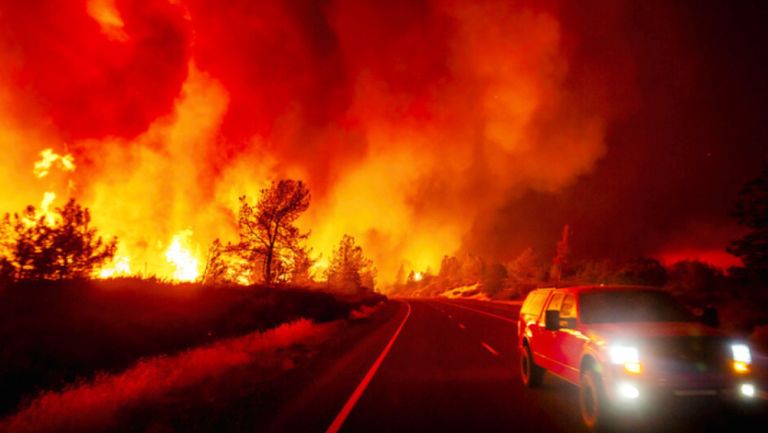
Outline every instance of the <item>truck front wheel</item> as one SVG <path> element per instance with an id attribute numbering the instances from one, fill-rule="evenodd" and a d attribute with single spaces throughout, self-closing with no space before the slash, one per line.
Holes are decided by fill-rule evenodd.
<path id="1" fill-rule="evenodd" d="M 583 422 L 591 430 L 597 432 L 610 431 L 607 402 L 601 378 L 599 374 L 589 367 L 581 375 L 579 397 L 580 411 Z"/>

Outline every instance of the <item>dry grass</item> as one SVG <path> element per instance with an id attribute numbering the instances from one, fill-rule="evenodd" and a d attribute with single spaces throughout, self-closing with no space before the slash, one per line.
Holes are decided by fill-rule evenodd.
<path id="1" fill-rule="evenodd" d="M 73 383 L 92 380 L 96 374 L 113 374 L 126 370 L 142 358 L 177 354 L 190 348 L 209 345 L 220 339 L 240 336 L 274 328 L 284 323 L 305 319 L 318 323 L 347 319 L 354 308 L 379 302 L 383 297 L 376 295 L 354 298 L 342 297 L 320 291 L 295 288 L 237 287 L 207 287 L 191 284 L 173 284 L 132 279 L 110 281 L 58 282 L 28 282 L 0 288 L 0 417 L 28 404 L 41 393 L 61 391 Z"/>
<path id="2" fill-rule="evenodd" d="M 266 357 L 268 353 L 297 344 L 309 344 L 314 340 L 322 340 L 332 332 L 336 324 L 332 323 L 317 325 L 303 319 L 265 332 L 255 332 L 242 337 L 227 339 L 208 346 L 193 349 L 168 357 L 161 356 L 143 360 L 120 374 L 100 374 L 91 381 L 72 386 L 58 392 L 46 392 L 33 400 L 21 411 L 0 423 L 0 430 L 10 433 L 106 431 L 110 429 L 118 411 L 148 403 L 172 392 L 197 385 L 207 379 L 219 376 L 232 369 L 250 364 L 257 357 Z"/>

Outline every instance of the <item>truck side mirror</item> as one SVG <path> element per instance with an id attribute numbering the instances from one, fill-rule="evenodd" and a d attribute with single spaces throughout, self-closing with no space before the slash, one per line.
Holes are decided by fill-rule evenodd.
<path id="1" fill-rule="evenodd" d="M 700 318 L 701 322 L 706 325 L 712 327 L 719 327 L 719 317 L 717 309 L 713 307 L 705 307 Z"/>
<path id="2" fill-rule="evenodd" d="M 545 313 L 545 330 L 556 331 L 560 329 L 560 312 L 555 310 L 546 310 Z"/>

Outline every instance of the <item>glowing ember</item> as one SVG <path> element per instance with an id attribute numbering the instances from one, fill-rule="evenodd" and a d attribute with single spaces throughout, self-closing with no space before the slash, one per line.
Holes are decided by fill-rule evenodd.
<path id="1" fill-rule="evenodd" d="M 74 158 L 71 154 L 61 155 L 57 154 L 52 149 L 48 148 L 40 152 L 40 161 L 35 162 L 33 172 L 37 178 L 43 178 L 47 176 L 52 166 L 56 165 L 63 170 L 71 172 L 75 170 Z"/>
<path id="2" fill-rule="evenodd" d="M 192 253 L 190 249 L 190 239 L 193 234 L 191 230 L 185 230 L 174 235 L 171 243 L 165 253 L 166 261 L 175 268 L 172 275 L 175 280 L 182 281 L 195 281 L 200 275 L 197 258 Z"/>
<path id="3" fill-rule="evenodd" d="M 413 280 L 416 282 L 418 282 L 422 280 L 423 278 L 423 274 L 424 273 L 416 271 L 418 272 L 414 272 L 413 276 Z"/>

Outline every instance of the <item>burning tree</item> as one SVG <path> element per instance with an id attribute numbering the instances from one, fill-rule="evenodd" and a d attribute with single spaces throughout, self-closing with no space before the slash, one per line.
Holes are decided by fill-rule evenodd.
<path id="1" fill-rule="evenodd" d="M 227 264 L 224 260 L 224 256 L 229 246 L 224 246 L 218 237 L 213 242 L 209 248 L 206 258 L 205 267 L 200 279 L 201 283 L 211 283 L 225 281 L 228 268 Z"/>
<path id="2" fill-rule="evenodd" d="M 297 250 L 293 251 L 293 255 L 290 261 L 289 271 L 288 276 L 291 283 L 299 285 L 307 285 L 313 283 L 313 278 L 311 270 L 316 261 L 311 256 L 311 249 L 304 248 L 300 248 Z"/>
<path id="3" fill-rule="evenodd" d="M 206 258 L 204 271 L 200 277 L 200 282 L 204 284 L 229 283 L 235 283 L 245 285 L 254 283 L 254 269 L 261 262 L 255 253 L 242 247 L 241 244 L 222 243 L 220 239 L 215 239 L 209 248 Z"/>
<path id="4" fill-rule="evenodd" d="M 0 272 L 7 278 L 18 280 L 29 279 L 65 279 L 90 277 L 96 269 L 113 258 L 116 250 L 117 240 L 104 241 L 91 226 L 90 212 L 72 199 L 62 208 L 57 208 L 53 214 L 42 214 L 30 205 L 20 214 L 6 214 L 0 225 Z"/>
<path id="5" fill-rule="evenodd" d="M 282 279 L 284 274 L 289 271 L 289 260 L 303 250 L 302 241 L 308 237 L 309 233 L 302 234 L 294 224 L 297 218 L 308 208 L 310 201 L 310 192 L 302 181 L 288 179 L 272 183 L 269 188 L 263 189 L 258 203 L 253 207 L 248 203 L 245 196 L 240 197 L 241 205 L 238 219 L 240 240 L 239 248 L 242 255 L 251 263 L 261 262 L 264 283 L 270 284 Z"/>
<path id="6" fill-rule="evenodd" d="M 15 275 L 15 268 L 12 261 L 12 256 L 15 249 L 15 244 L 13 236 L 13 227 L 10 222 L 10 215 L 6 214 L 2 221 L 0 221 L 0 282 L 12 280 Z"/>
<path id="7" fill-rule="evenodd" d="M 334 253 L 330 266 L 327 272 L 328 281 L 328 285 L 333 288 L 348 293 L 357 293 L 373 289 L 375 284 L 375 278 L 376 270 L 373 266 L 372 261 L 366 258 L 361 247 L 355 244 L 354 237 L 345 234 L 340 242 L 338 249 Z"/>

